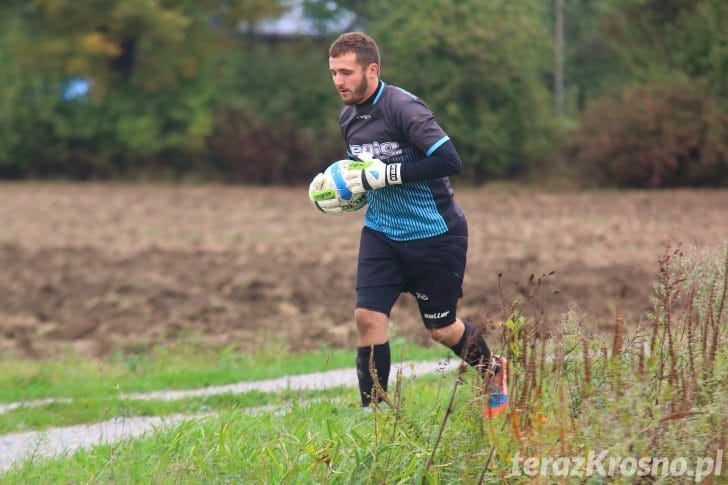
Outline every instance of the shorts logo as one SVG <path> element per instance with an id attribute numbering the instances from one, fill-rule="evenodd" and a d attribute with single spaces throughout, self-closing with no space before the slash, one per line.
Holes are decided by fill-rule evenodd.
<path id="1" fill-rule="evenodd" d="M 449 311 L 444 311 L 446 312 L 442 312 L 431 314 L 425 313 L 423 316 L 428 319 L 439 319 L 444 318 L 451 312 Z"/>
<path id="2" fill-rule="evenodd" d="M 415 297 L 419 300 L 426 301 L 430 298 L 426 295 L 418 292 L 416 292 Z"/>

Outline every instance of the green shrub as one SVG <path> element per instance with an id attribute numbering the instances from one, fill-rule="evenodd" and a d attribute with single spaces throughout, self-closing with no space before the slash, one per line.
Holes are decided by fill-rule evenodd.
<path id="1" fill-rule="evenodd" d="M 597 101 L 588 107 L 583 114 L 580 125 L 564 144 L 560 155 L 593 183 L 630 187 L 719 186 L 728 184 L 728 120 L 725 103 L 686 83 L 666 84 L 653 83 L 644 87 L 624 89 L 619 95 Z"/>

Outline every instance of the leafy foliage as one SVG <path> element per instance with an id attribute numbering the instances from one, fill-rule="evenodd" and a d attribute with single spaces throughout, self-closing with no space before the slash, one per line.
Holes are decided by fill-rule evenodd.
<path id="1" fill-rule="evenodd" d="M 453 139 L 463 159 L 465 172 L 477 181 L 493 176 L 511 175 L 523 170 L 532 155 L 547 146 L 549 137 L 550 100 L 543 79 L 549 73 L 551 56 L 549 36 L 543 19 L 547 17 L 543 1 L 510 2 L 506 1 L 474 2 L 460 2 L 452 0 L 430 0 L 426 2 L 408 0 L 395 4 L 382 1 L 377 4 L 376 15 L 370 19 L 369 30 L 383 49 L 383 77 L 422 97 L 430 106 Z"/>
<path id="2" fill-rule="evenodd" d="M 604 30 L 600 27 L 610 4 L 602 0 L 565 0 L 565 18 L 564 22 L 565 54 L 566 113 L 570 116 L 577 116 L 585 107 L 587 102 L 619 88 L 629 77 L 615 54 L 615 48 L 608 40 Z"/>
<path id="3" fill-rule="evenodd" d="M 553 6 L 543 1 L 467 0 L 386 1 L 254 0 L 233 3 L 223 0 L 123 0 L 79 2 L 60 0 L 0 3 L 0 153 L 0 177 L 41 177 L 102 178 L 162 172 L 176 177 L 191 172 L 245 182 L 298 181 L 343 153 L 336 124 L 339 102 L 326 75 L 326 48 L 339 28 L 364 29 L 375 37 L 383 50 L 383 79 L 415 93 L 428 103 L 454 141 L 464 161 L 464 177 L 477 182 L 499 177 L 515 177 L 538 168 L 556 141 L 563 140 L 565 126 L 589 124 L 595 106 L 613 104 L 617 92 L 647 91 L 671 78 L 676 98 L 698 97 L 719 107 L 726 102 L 728 67 L 727 3 L 720 0 L 683 1 L 625 0 L 565 0 L 565 119 L 553 117 Z M 720 167 L 719 141 L 687 142 L 688 157 L 678 146 L 680 174 L 642 182 L 646 174 L 612 178 L 612 171 L 602 174 L 610 184 L 703 184 Z M 319 36 L 274 37 L 256 34 L 255 24 L 299 6 L 319 30 Z M 683 108 L 658 109 L 651 116 L 661 126 L 696 123 L 684 121 L 696 104 L 679 103 Z M 642 149 L 626 144 L 619 154 L 622 165 L 645 166 Z M 722 124 L 712 113 L 692 112 L 707 125 L 705 139 L 723 136 Z M 88 93 L 69 99 L 65 90 L 72 79 L 87 83 Z M 647 145 L 662 146 L 664 130 L 641 131 Z M 616 115 L 610 123 L 627 122 Z M 699 157 L 691 151 L 697 142 Z"/>
<path id="4" fill-rule="evenodd" d="M 329 162 L 346 156 L 345 148 L 339 134 L 338 113 L 341 106 L 327 74 L 327 56 L 328 42 L 314 39 L 296 43 L 255 41 L 247 40 L 246 48 L 226 61 L 219 80 L 221 91 L 228 94 L 216 111 L 212 130 L 207 139 L 209 158 L 218 171 L 236 182 L 253 181 L 265 183 L 292 182 L 309 179 L 310 175 L 325 168 Z"/>
<path id="5" fill-rule="evenodd" d="M 163 156 L 175 171 L 183 171 L 204 146 L 211 129 L 218 97 L 215 74 L 217 62 L 231 43 L 232 25 L 264 15 L 274 15 L 282 10 L 277 1 L 244 2 L 231 8 L 226 1 L 178 2 L 124 0 L 79 3 L 54 0 L 35 0 L 9 10 L 1 42 L 6 46 L 14 81 L 5 91 L 11 105 L 3 119 L 9 129 L 0 145 L 0 176 L 50 176 L 65 175 L 77 178 L 108 176 L 149 169 Z M 68 78 L 82 78 L 91 85 L 88 97 L 68 101 L 62 95 L 62 87 Z"/>
<path id="6" fill-rule="evenodd" d="M 728 120 L 724 102 L 687 83 L 653 84 L 643 87 L 626 89 L 619 95 L 594 103 L 584 112 L 580 126 L 566 145 L 562 156 L 579 167 L 588 178 L 597 183 L 637 187 L 656 187 L 690 185 L 722 185 L 728 182 Z"/>
<path id="7" fill-rule="evenodd" d="M 683 75 L 693 80 L 702 81 L 709 93 L 725 98 L 728 94 L 728 87 L 724 81 L 728 76 L 728 27 L 723 20 L 728 16 L 728 4 L 720 0 L 671 0 L 667 1 L 645 0 L 619 0 L 601 18 L 601 29 L 605 38 L 613 47 L 614 52 L 633 82 L 645 82 L 677 75 Z"/>

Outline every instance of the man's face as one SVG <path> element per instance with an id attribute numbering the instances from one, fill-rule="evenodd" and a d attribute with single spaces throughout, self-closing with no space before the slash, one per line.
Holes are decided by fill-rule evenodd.
<path id="1" fill-rule="evenodd" d="M 351 105 L 359 104 L 369 98 L 377 88 L 377 83 L 369 81 L 376 81 L 377 69 L 375 63 L 366 68 L 362 66 L 358 63 L 354 52 L 350 52 L 339 56 L 329 58 L 329 66 L 333 81 L 336 88 L 341 97 L 344 104 Z"/>

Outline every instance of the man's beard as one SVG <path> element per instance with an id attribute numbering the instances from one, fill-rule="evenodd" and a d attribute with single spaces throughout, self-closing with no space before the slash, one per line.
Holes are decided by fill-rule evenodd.
<path id="1" fill-rule="evenodd" d="M 368 89 L 368 79 L 363 76 L 362 81 L 357 89 L 353 92 L 354 96 L 351 100 L 344 103 L 347 105 L 354 105 L 359 104 L 364 101 L 364 96 Z"/>

